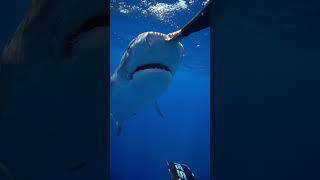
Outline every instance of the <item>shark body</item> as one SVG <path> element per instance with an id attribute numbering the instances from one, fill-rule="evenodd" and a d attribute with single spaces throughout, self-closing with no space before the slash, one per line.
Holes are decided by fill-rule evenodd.
<path id="1" fill-rule="evenodd" d="M 183 47 L 181 43 L 176 41 L 174 42 L 164 42 L 167 35 L 155 32 L 146 32 L 139 35 L 133 40 L 130 43 L 128 48 L 125 52 L 119 64 L 111 78 L 111 82 L 110 86 L 111 90 L 111 118 L 115 120 L 118 129 L 116 134 L 120 135 L 124 122 L 127 120 L 139 110 L 143 106 L 149 104 L 153 104 L 158 113 L 163 117 L 159 107 L 156 102 L 157 98 L 163 94 L 170 84 L 180 63 L 181 63 L 183 54 Z"/>
<path id="2" fill-rule="evenodd" d="M 108 57 L 106 49 L 109 49 L 107 6 L 105 1 L 97 0 L 31 0 L 29 9 L 6 44 L 1 55 L 0 93 L 0 158 L 10 169 L 14 169 L 13 176 L 17 179 L 79 179 L 78 173 L 70 173 L 70 166 L 80 164 L 75 171 L 80 171 L 81 178 L 88 179 L 95 177 L 105 177 L 105 167 L 107 163 L 105 159 L 107 149 L 104 145 L 107 140 L 103 135 L 106 131 L 105 111 L 102 107 L 106 104 L 105 99 L 101 98 L 106 96 L 105 87 L 105 73 Z"/>

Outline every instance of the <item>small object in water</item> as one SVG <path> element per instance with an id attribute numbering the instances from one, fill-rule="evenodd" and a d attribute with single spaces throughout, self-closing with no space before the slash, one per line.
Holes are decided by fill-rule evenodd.
<path id="1" fill-rule="evenodd" d="M 195 177 L 191 170 L 187 165 L 183 164 L 175 163 L 168 161 L 167 162 L 168 170 L 170 175 L 170 179 L 173 180 L 195 180 Z"/>

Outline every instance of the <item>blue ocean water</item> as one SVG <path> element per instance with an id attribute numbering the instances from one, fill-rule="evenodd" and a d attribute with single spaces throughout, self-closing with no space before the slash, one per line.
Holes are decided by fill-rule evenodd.
<path id="1" fill-rule="evenodd" d="M 191 35 L 182 41 L 185 49 L 185 53 L 182 65 L 178 70 L 170 87 L 158 100 L 160 107 L 166 118 L 164 119 L 160 118 L 151 106 L 147 106 L 138 113 L 127 122 L 124 128 L 122 136 L 116 136 L 116 126 L 114 121 L 110 122 L 111 131 L 110 148 L 110 176 L 112 180 L 143 179 L 151 179 L 158 180 L 169 179 L 169 175 L 166 164 L 166 160 L 187 164 L 193 171 L 197 179 L 205 180 L 210 179 L 210 79 L 209 75 L 210 69 L 210 59 L 209 28 Z M 112 74 L 119 62 L 130 41 L 142 32 L 151 31 L 155 31 L 163 33 L 169 33 L 177 30 L 187 23 L 204 5 L 205 1 L 176 1 L 174 0 L 158 2 L 141 0 L 137 2 L 125 1 L 112 1 L 111 6 L 110 49 L 111 65 L 110 70 Z"/>

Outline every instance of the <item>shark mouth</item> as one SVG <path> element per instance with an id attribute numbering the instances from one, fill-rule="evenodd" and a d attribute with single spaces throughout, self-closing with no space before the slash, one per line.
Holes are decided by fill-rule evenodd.
<path id="1" fill-rule="evenodd" d="M 85 21 L 72 35 L 67 38 L 65 47 L 66 51 L 66 55 L 67 57 L 71 57 L 72 55 L 72 49 L 75 43 L 77 43 L 77 41 L 79 37 L 82 33 L 85 33 L 90 31 L 98 27 L 109 27 L 110 25 L 110 20 L 108 15 L 106 14 L 102 15 L 97 15 L 90 18 Z"/>
<path id="2" fill-rule="evenodd" d="M 148 64 L 140 66 L 133 71 L 130 76 L 132 80 L 133 75 L 138 72 L 145 70 L 153 69 L 157 70 L 161 70 L 171 73 L 171 71 L 169 67 L 165 65 L 158 63 L 154 63 L 156 64 Z"/>

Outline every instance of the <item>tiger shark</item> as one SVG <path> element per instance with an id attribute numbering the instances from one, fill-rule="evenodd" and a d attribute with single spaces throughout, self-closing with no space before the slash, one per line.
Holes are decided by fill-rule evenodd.
<path id="1" fill-rule="evenodd" d="M 117 128 L 117 135 L 120 135 L 124 122 L 136 113 L 137 110 L 148 104 L 153 104 L 156 110 L 161 117 L 164 117 L 156 100 L 163 94 L 170 84 L 180 63 L 181 65 L 183 54 L 183 47 L 181 43 L 177 41 L 170 42 L 166 42 L 167 35 L 156 32 L 146 32 L 139 35 L 130 42 L 127 49 L 123 55 L 119 64 L 111 78 L 110 85 L 111 92 L 110 103 L 110 108 L 111 118 L 116 122 Z"/>
<path id="2" fill-rule="evenodd" d="M 30 6 L 25 15 L 21 17 L 21 21 L 8 39 L 0 58 L 0 159 L 12 172 L 15 179 L 78 179 L 80 174 L 83 179 L 90 179 L 100 177 L 105 177 L 106 155 L 106 150 L 104 145 L 107 140 L 105 136 L 105 111 L 102 106 L 106 103 L 104 99 L 105 95 L 105 70 L 108 60 L 109 39 L 108 41 L 109 21 L 106 1 L 96 0 L 30 0 Z M 4 167 L 0 168 L 0 179 L 6 170 Z M 82 171 L 79 173 L 74 173 L 69 171 Z"/>

